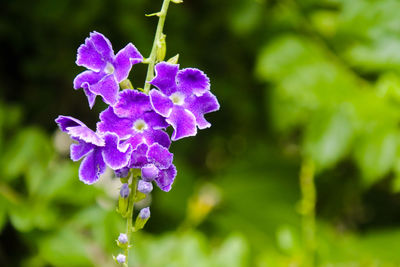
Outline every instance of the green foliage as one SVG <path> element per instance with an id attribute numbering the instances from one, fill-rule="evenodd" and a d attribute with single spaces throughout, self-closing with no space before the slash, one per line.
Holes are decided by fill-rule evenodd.
<path id="1" fill-rule="evenodd" d="M 387 78 L 383 78 L 372 84 L 364 80 L 353 71 L 343 66 L 339 58 L 317 42 L 312 39 L 293 35 L 279 36 L 265 47 L 260 55 L 256 70 L 260 78 L 273 82 L 276 86 L 271 89 L 271 114 L 274 126 L 280 132 L 287 135 L 297 129 L 303 129 L 302 142 L 302 153 L 312 158 L 318 165 L 320 169 L 329 168 L 351 156 L 360 168 L 366 184 L 370 184 L 393 170 L 398 148 L 399 132 L 397 125 L 400 120 L 400 107 L 393 99 L 393 93 L 397 90 L 394 82 L 384 82 Z"/>

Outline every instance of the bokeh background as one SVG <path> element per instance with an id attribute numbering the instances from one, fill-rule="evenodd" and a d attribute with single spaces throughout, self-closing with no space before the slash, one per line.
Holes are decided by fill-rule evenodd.
<path id="1" fill-rule="evenodd" d="M 212 83 L 212 91 L 220 100 L 221 110 L 206 116 L 213 126 L 194 137 L 178 141 L 172 146 L 179 175 L 170 193 L 156 189 L 141 206 L 151 204 L 152 217 L 142 232 L 134 235 L 134 247 L 130 253 L 132 266 L 212 266 L 400 266 L 400 16 L 400 2 L 396 0 L 186 0 L 182 5 L 171 4 L 166 21 L 167 58 L 179 53 L 181 67 L 197 67 L 207 73 Z M 157 19 L 143 15 L 159 11 L 162 1 L 130 0 L 97 1 L 47 0 L 36 1 L 2 0 L 0 7 L 0 266 L 115 266 L 110 255 L 119 253 L 115 241 L 125 223 L 115 211 L 118 182 L 109 171 L 96 186 L 86 186 L 78 180 L 78 164 L 69 160 L 67 139 L 56 128 L 54 120 L 59 114 L 76 116 L 93 128 L 105 106 L 99 99 L 91 112 L 83 92 L 72 90 L 72 79 L 84 69 L 75 65 L 76 50 L 93 29 L 102 33 L 110 39 L 116 51 L 132 41 L 145 57 L 150 53 Z M 130 77 L 136 87 L 143 87 L 146 65 L 136 65 Z"/>

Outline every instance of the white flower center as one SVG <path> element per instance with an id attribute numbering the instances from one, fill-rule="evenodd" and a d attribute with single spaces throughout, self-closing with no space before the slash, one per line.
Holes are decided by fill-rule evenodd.
<path id="1" fill-rule="evenodd" d="M 113 65 L 111 63 L 107 62 L 107 64 L 105 68 L 105 72 L 108 74 L 113 74 L 115 70 Z"/>
<path id="2" fill-rule="evenodd" d="M 133 127 L 135 131 L 141 133 L 145 131 L 148 127 L 145 121 L 141 119 L 139 119 L 135 121 Z"/>
<path id="3" fill-rule="evenodd" d="M 180 94 L 182 93 L 176 92 L 174 93 L 169 97 L 174 104 L 177 105 L 183 105 L 184 103 L 184 99 L 185 99 L 184 95 Z"/>

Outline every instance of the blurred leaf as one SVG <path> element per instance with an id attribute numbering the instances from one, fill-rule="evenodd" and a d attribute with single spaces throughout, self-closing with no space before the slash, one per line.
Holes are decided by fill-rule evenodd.
<path id="1" fill-rule="evenodd" d="M 377 129 L 367 134 L 360 140 L 355 149 L 355 158 L 362 170 L 367 185 L 373 183 L 376 179 L 381 177 L 387 173 L 395 163 L 396 156 L 399 143 L 399 133 L 390 129 Z"/>
<path id="2" fill-rule="evenodd" d="M 3 162 L 3 168 L 5 178 L 15 178 L 30 169 L 28 168 L 40 169 L 38 170 L 32 170 L 40 172 L 45 170 L 52 154 L 52 148 L 48 138 L 43 132 L 43 131 L 37 128 L 32 127 L 30 128 L 26 128 L 20 132 L 16 136 L 7 147 L 5 152 L 1 158 L 1 162 Z M 33 193 L 34 191 L 38 189 L 42 175 L 34 176 L 27 180 L 28 190 Z"/>
<path id="3" fill-rule="evenodd" d="M 311 157 L 317 165 L 321 168 L 331 167 L 346 155 L 350 148 L 350 144 L 354 135 L 354 127 L 349 117 L 344 108 L 339 107 L 339 111 L 333 114 L 328 114 L 321 112 L 316 114 L 309 124 L 307 126 L 304 135 L 303 147 L 305 154 Z"/>
<path id="4" fill-rule="evenodd" d="M 9 212 L 10 220 L 12 224 L 18 231 L 23 232 L 31 231 L 34 226 L 34 215 L 32 209 L 27 205 L 20 205 L 18 206 L 13 206 L 9 208 Z"/>
<path id="5" fill-rule="evenodd" d="M 0 199 L 0 233 L 1 233 L 4 226 L 7 221 L 7 209 L 6 204 L 7 204 L 1 196 Z"/>
<path id="6" fill-rule="evenodd" d="M 87 241 L 80 235 L 75 231 L 73 231 L 69 228 L 61 228 L 60 231 L 49 236 L 40 241 L 39 252 L 42 257 L 51 264 L 55 266 L 65 267 L 74 266 L 93 266 L 88 256 L 89 249 L 89 245 Z"/>
<path id="7" fill-rule="evenodd" d="M 235 267 L 248 266 L 248 255 L 249 251 L 247 243 L 244 238 L 237 234 L 233 234 L 228 237 L 217 251 L 214 257 L 215 259 L 215 266 L 221 267 L 228 266 Z"/>

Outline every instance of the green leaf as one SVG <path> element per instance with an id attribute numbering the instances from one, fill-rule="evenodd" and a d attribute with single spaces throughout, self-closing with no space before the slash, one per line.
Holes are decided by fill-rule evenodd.
<path id="1" fill-rule="evenodd" d="M 393 129 L 384 129 L 376 129 L 366 134 L 359 140 L 354 152 L 355 158 L 363 174 L 364 181 L 367 185 L 371 184 L 389 172 L 395 163 L 399 142 L 399 134 L 397 130 Z"/>
<path id="2" fill-rule="evenodd" d="M 306 129 L 304 135 L 303 145 L 304 153 L 312 158 L 319 168 L 324 168 L 331 167 L 344 157 L 349 150 L 354 134 L 354 127 L 350 117 L 347 113 L 345 107 L 338 107 L 338 111 L 336 113 L 332 114 L 320 112 L 313 116 Z"/>
<path id="3" fill-rule="evenodd" d="M 70 228 L 61 228 L 60 231 L 53 234 L 47 237 L 40 241 L 39 246 L 39 252 L 42 258 L 43 258 L 52 265 L 61 267 L 80 266 L 94 266 L 89 258 L 90 244 L 83 237 L 78 231 L 75 231 Z"/>

